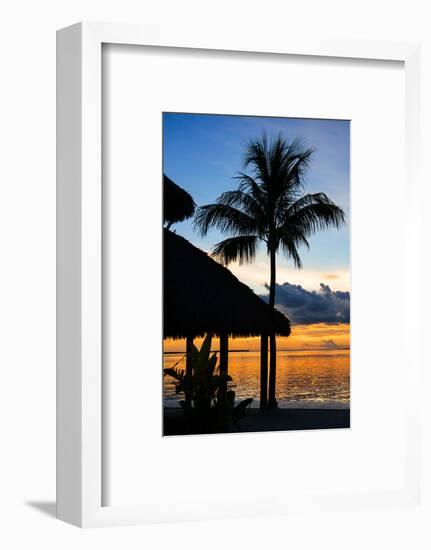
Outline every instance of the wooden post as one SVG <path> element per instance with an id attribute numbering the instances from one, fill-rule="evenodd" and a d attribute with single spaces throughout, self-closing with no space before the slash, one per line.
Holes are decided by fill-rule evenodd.
<path id="1" fill-rule="evenodd" d="M 228 374 L 228 333 L 224 330 L 220 332 L 220 373 Z M 227 383 L 222 387 L 223 391 L 227 390 Z"/>
<path id="2" fill-rule="evenodd" d="M 260 409 L 267 409 L 268 399 L 268 335 L 265 333 L 261 333 L 261 342 L 260 365 Z"/>
<path id="3" fill-rule="evenodd" d="M 187 376 L 192 376 L 191 352 L 192 347 L 193 343 L 193 337 L 187 337 L 186 340 L 186 365 L 185 372 Z M 185 400 L 185 401 L 187 405 L 191 405 L 191 399 L 190 395 L 186 395 Z"/>

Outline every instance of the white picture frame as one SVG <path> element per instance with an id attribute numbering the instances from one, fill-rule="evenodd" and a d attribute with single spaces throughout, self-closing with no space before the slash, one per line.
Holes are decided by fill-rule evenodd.
<path id="1" fill-rule="evenodd" d="M 57 41 L 57 518 L 81 527 L 135 524 L 174 520 L 203 519 L 214 516 L 214 512 L 192 503 L 179 510 L 151 509 L 151 494 L 145 495 L 147 505 L 122 507 L 103 506 L 102 437 L 103 406 L 102 401 L 102 228 L 102 44 L 144 45 L 278 55 L 293 55 L 357 59 L 400 61 L 405 65 L 405 99 L 407 178 L 406 183 L 410 191 L 419 193 L 421 185 L 417 169 L 420 139 L 419 81 L 420 75 L 419 44 L 358 41 L 297 40 L 255 35 L 221 35 L 216 28 L 186 30 L 173 28 L 99 23 L 80 23 L 58 31 Z M 340 509 L 358 509 L 365 506 L 410 505 L 418 502 L 420 490 L 419 455 L 420 438 L 418 401 L 414 381 L 418 379 L 421 365 L 420 361 L 413 363 L 409 373 L 411 385 L 409 415 L 406 419 L 405 437 L 408 441 L 408 453 L 405 459 L 405 484 L 400 490 L 376 493 L 323 495 L 296 505 L 298 509 L 317 510 L 321 507 Z M 410 219 L 408 241 L 416 243 L 404 261 L 409 276 L 416 281 L 408 296 L 410 311 L 421 315 L 420 291 L 421 219 L 411 203 L 407 205 L 406 214 Z M 234 503 L 227 498 L 220 508 L 219 518 L 276 513 L 276 505 L 256 495 L 256 502 L 246 509 L 238 511 Z M 276 502 L 278 515 L 289 512 L 289 507 L 280 500 Z"/>

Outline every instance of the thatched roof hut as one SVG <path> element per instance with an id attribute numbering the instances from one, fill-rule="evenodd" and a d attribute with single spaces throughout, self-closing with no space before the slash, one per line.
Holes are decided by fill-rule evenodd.
<path id="1" fill-rule="evenodd" d="M 222 331 L 231 336 L 257 336 L 268 332 L 269 308 L 249 287 L 242 283 L 227 269 L 185 239 L 166 229 L 164 233 L 164 337 L 181 338 L 201 336 L 209 332 L 219 336 Z M 290 335 L 290 321 L 281 313 L 276 310 L 275 325 L 277 334 L 286 336 Z"/>
<path id="2" fill-rule="evenodd" d="M 164 223 L 167 223 L 169 228 L 174 223 L 180 222 L 192 216 L 194 213 L 196 205 L 192 197 L 189 193 L 174 182 L 170 178 L 164 174 L 163 177 L 163 213 Z"/>
<path id="3" fill-rule="evenodd" d="M 220 362 L 219 367 L 221 372 L 228 373 L 228 336 L 260 336 L 260 408 L 267 408 L 268 360 L 269 306 L 258 297 L 251 289 L 241 282 L 227 269 L 185 239 L 177 235 L 168 229 L 164 229 L 164 337 L 186 338 L 186 373 L 191 372 L 190 355 L 188 351 L 194 338 L 210 332 L 220 337 Z M 286 336 L 290 336 L 290 321 L 277 310 L 275 316 L 275 334 Z"/>

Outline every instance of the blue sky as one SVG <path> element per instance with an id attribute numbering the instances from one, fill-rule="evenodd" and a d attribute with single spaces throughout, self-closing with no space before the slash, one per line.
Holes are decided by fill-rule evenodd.
<path id="1" fill-rule="evenodd" d="M 303 138 L 305 145 L 316 150 L 305 183 L 305 192 L 324 192 L 337 204 L 345 210 L 348 223 L 340 230 L 331 229 L 321 232 L 310 238 L 310 250 L 302 249 L 301 256 L 304 267 L 301 271 L 296 270 L 288 259 L 278 256 L 277 282 L 298 284 L 310 290 L 317 290 L 322 282 L 337 290 L 349 290 L 349 218 L 350 130 L 349 121 L 219 115 L 163 113 L 163 172 L 192 195 L 197 205 L 207 204 L 215 201 L 222 192 L 236 188 L 237 182 L 233 178 L 242 168 L 244 145 L 250 139 L 261 137 L 264 131 L 269 137 L 281 134 L 289 140 L 299 137 Z M 231 265 L 230 269 L 244 282 L 258 292 L 264 292 L 264 285 L 269 279 L 268 262 L 265 250 L 262 246 L 254 264 L 245 266 Z M 200 237 L 189 220 L 172 227 L 178 233 L 206 251 L 210 251 L 216 243 L 224 238 L 219 232 L 213 230 L 204 238 Z"/>

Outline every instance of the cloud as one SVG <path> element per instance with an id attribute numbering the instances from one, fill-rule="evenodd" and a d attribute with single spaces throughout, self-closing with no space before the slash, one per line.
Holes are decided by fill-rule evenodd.
<path id="1" fill-rule="evenodd" d="M 316 348 L 318 345 L 319 349 L 326 349 L 330 350 L 333 349 L 337 349 L 340 347 L 334 340 L 330 339 L 324 339 L 319 341 L 317 340 L 312 341 L 314 342 L 304 342 L 302 345 L 305 347 L 309 347 Z"/>
<path id="2" fill-rule="evenodd" d="M 300 285 L 295 285 L 285 282 L 286 283 L 276 285 L 275 303 L 278 309 L 288 316 L 292 323 L 296 324 L 335 323 L 346 323 L 350 322 L 350 293 L 346 291 L 333 291 L 328 285 L 321 283 L 319 291 L 309 291 L 305 289 Z M 268 302 L 268 294 L 260 297 Z M 329 339 L 326 345 L 331 345 Z M 268 291 L 268 285 L 265 285 Z"/>
<path id="3" fill-rule="evenodd" d="M 338 347 L 338 345 L 331 339 L 327 339 L 329 340 L 322 340 L 321 342 L 325 348 L 330 349 L 334 349 Z"/>

